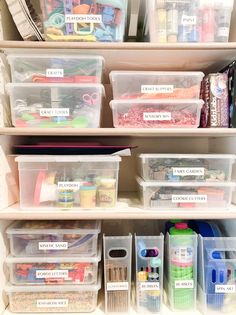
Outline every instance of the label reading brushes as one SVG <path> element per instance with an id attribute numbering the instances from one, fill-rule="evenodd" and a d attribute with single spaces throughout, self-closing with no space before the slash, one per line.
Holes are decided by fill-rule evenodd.
<path id="1" fill-rule="evenodd" d="M 194 280 L 175 280 L 175 289 L 193 289 L 194 287 Z"/>
<path id="2" fill-rule="evenodd" d="M 107 285 L 107 291 L 128 291 L 129 289 L 129 283 L 127 282 L 108 282 Z"/>
<path id="3" fill-rule="evenodd" d="M 216 285 L 215 288 L 215 293 L 222 293 L 235 294 L 236 292 L 236 285 Z"/>
<path id="4" fill-rule="evenodd" d="M 160 283 L 158 282 L 152 282 L 144 283 L 146 282 L 143 282 L 139 283 L 140 292 L 141 291 L 151 291 L 160 290 Z"/>

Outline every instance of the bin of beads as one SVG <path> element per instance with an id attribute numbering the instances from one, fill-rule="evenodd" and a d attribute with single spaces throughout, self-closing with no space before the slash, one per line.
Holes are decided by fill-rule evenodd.
<path id="1" fill-rule="evenodd" d="M 166 181 L 170 182 L 193 181 L 213 182 L 218 181 L 231 181 L 232 169 L 236 156 L 227 154 L 141 154 L 139 157 L 140 174 L 143 179 L 147 181 Z"/>
<path id="2" fill-rule="evenodd" d="M 15 83 L 101 83 L 102 71 L 103 70 L 104 58 L 99 56 L 60 54 L 31 54 L 33 53 L 16 54 L 9 52 L 7 57 L 11 70 L 12 82 Z"/>
<path id="3" fill-rule="evenodd" d="M 113 100 L 110 104 L 113 114 L 113 123 L 115 128 L 197 128 L 200 124 L 201 109 L 203 105 L 203 100 Z"/>
<path id="4" fill-rule="evenodd" d="M 101 230 L 101 221 L 16 221 L 7 228 L 6 232 L 10 242 L 10 254 L 17 257 L 38 256 L 45 256 L 49 257 L 54 256 L 76 256 L 89 257 L 98 255 L 98 235 Z"/>
<path id="5" fill-rule="evenodd" d="M 41 8 L 43 13 L 44 29 L 45 39 L 49 41 L 70 41 L 93 42 L 122 42 L 124 38 L 128 0 L 85 0 L 81 1 L 73 0 L 61 0 L 54 2 L 47 0 L 40 0 Z"/>

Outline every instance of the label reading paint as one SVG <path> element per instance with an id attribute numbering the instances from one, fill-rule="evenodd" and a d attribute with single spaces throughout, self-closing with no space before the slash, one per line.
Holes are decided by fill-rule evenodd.
<path id="1" fill-rule="evenodd" d="M 41 250 L 67 250 L 68 248 L 68 242 L 39 242 L 38 245 L 38 249 Z"/>
<path id="2" fill-rule="evenodd" d="M 172 203 L 192 203 L 190 202 L 199 203 L 207 203 L 207 195 L 172 195 Z"/>
<path id="3" fill-rule="evenodd" d="M 79 182 L 58 182 L 58 189 L 69 190 L 79 190 L 81 185 L 81 183 Z"/>
<path id="4" fill-rule="evenodd" d="M 66 14 L 65 17 L 65 23 L 102 23 L 102 15 L 82 14 Z"/>
<path id="5" fill-rule="evenodd" d="M 232 294 L 236 293 L 236 286 L 234 285 L 216 285 L 215 288 L 215 293 L 227 293 Z"/>
<path id="6" fill-rule="evenodd" d="M 217 36 L 220 37 L 228 37 L 229 35 L 229 28 L 227 27 L 221 27 L 218 29 Z"/>
<path id="7" fill-rule="evenodd" d="M 64 279 L 69 277 L 69 275 L 68 270 L 36 270 L 36 278 L 39 279 L 56 278 L 64 278 Z"/>
<path id="8" fill-rule="evenodd" d="M 143 115 L 143 120 L 146 121 L 170 121 L 172 119 L 171 114 L 170 112 L 164 112 L 160 113 L 156 112 L 144 112 Z"/>
<path id="9" fill-rule="evenodd" d="M 107 285 L 107 291 L 128 291 L 129 287 L 129 286 L 128 282 L 108 282 Z"/>
<path id="10" fill-rule="evenodd" d="M 176 280 L 175 283 L 175 289 L 194 289 L 194 280 Z"/>
<path id="11" fill-rule="evenodd" d="M 141 93 L 150 94 L 165 94 L 169 94 L 174 92 L 174 86 L 172 85 L 142 85 L 141 88 Z"/>
<path id="12" fill-rule="evenodd" d="M 185 26 L 192 25 L 196 25 L 197 23 L 197 18 L 198 17 L 194 16 L 183 15 L 182 18 L 182 22 L 181 24 Z"/>
<path id="13" fill-rule="evenodd" d="M 41 108 L 40 111 L 40 116 L 43 117 L 58 117 L 58 116 L 62 117 L 66 117 L 70 116 L 70 109 L 68 108 Z"/>
<path id="14" fill-rule="evenodd" d="M 64 76 L 64 69 L 46 69 L 46 77 L 53 78 L 63 78 Z"/>
<path id="15" fill-rule="evenodd" d="M 160 283 L 158 282 L 143 282 L 139 283 L 140 292 L 141 291 L 147 291 L 160 290 Z"/>
<path id="16" fill-rule="evenodd" d="M 38 299 L 36 303 L 37 307 L 40 308 L 52 308 L 56 307 L 61 308 L 68 307 L 68 299 Z"/>
<path id="17" fill-rule="evenodd" d="M 195 168 L 185 167 L 177 168 L 179 167 L 174 167 L 173 169 L 172 167 L 173 175 L 176 176 L 204 176 L 205 174 L 205 169 L 203 168 Z"/>

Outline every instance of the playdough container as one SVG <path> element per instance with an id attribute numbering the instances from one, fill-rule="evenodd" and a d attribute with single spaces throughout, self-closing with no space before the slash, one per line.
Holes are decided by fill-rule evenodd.
<path id="1" fill-rule="evenodd" d="M 43 14 L 44 29 L 45 39 L 51 41 L 70 41 L 93 42 L 119 42 L 123 41 L 125 29 L 128 0 L 91 0 L 83 1 L 61 0 L 53 2 L 48 0 L 40 0 L 41 7 Z"/>
<path id="2" fill-rule="evenodd" d="M 56 127 L 65 128 L 71 127 L 78 128 L 96 128 L 100 127 L 100 116 L 102 103 L 102 99 L 104 94 L 104 87 L 99 84 L 63 84 L 59 83 L 41 84 L 28 83 L 24 84 L 18 83 L 16 84 L 8 84 L 7 89 L 10 96 L 10 100 L 12 117 L 12 122 L 15 127 L 25 127 L 58 128 Z"/>

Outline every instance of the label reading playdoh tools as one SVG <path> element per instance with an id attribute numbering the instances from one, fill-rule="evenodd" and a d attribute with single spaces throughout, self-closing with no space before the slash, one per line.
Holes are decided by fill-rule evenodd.
<path id="1" fill-rule="evenodd" d="M 144 112 L 143 115 L 143 120 L 146 121 L 170 121 L 172 119 L 171 114 L 170 112 L 164 112 L 160 113 L 156 112 L 151 113 L 149 112 Z"/>
<path id="2" fill-rule="evenodd" d="M 65 17 L 65 23 L 102 23 L 102 15 L 80 14 L 66 14 Z"/>
<path id="3" fill-rule="evenodd" d="M 175 289 L 193 289 L 194 287 L 194 280 L 175 280 Z"/>
<path id="4" fill-rule="evenodd" d="M 45 308 L 56 307 L 60 308 L 64 307 L 68 307 L 68 299 L 38 299 L 36 303 L 37 307 L 40 308 Z"/>
<path id="5" fill-rule="evenodd" d="M 39 246 L 38 249 L 41 250 L 67 250 L 68 248 L 68 242 L 39 242 L 38 245 Z"/>
<path id="6" fill-rule="evenodd" d="M 174 92 L 174 86 L 172 85 L 142 85 L 141 88 L 141 93 L 150 94 L 169 94 Z"/>
<path id="7" fill-rule="evenodd" d="M 62 117 L 66 117 L 70 116 L 70 109 L 68 108 L 41 108 L 40 111 L 40 117 L 58 117 L 58 116 Z"/>
<path id="8" fill-rule="evenodd" d="M 129 287 L 129 286 L 128 282 L 108 282 L 107 285 L 107 291 L 128 291 Z"/>
<path id="9" fill-rule="evenodd" d="M 172 203 L 189 203 L 193 202 L 200 203 L 207 203 L 207 195 L 172 195 Z"/>
<path id="10" fill-rule="evenodd" d="M 149 291 L 160 290 L 160 283 L 158 282 L 141 282 L 140 284 L 139 282 L 139 287 L 140 291 Z"/>
<path id="11" fill-rule="evenodd" d="M 197 168 L 185 167 L 177 168 L 179 167 L 174 167 L 173 169 L 172 167 L 173 175 L 176 176 L 204 176 L 205 174 L 205 169 L 203 168 Z"/>
<path id="12" fill-rule="evenodd" d="M 57 278 L 68 278 L 69 274 L 68 275 L 68 270 L 36 270 L 36 278 L 39 279 Z"/>
<path id="13" fill-rule="evenodd" d="M 58 189 L 69 190 L 79 190 L 81 185 L 81 183 L 79 182 L 58 182 Z"/>
<path id="14" fill-rule="evenodd" d="M 225 293 L 232 294 L 236 293 L 236 286 L 234 285 L 216 285 L 215 288 L 215 293 Z"/>
<path id="15" fill-rule="evenodd" d="M 64 76 L 64 69 L 46 69 L 46 77 L 51 78 L 63 78 Z"/>
<path id="16" fill-rule="evenodd" d="M 197 23 L 197 17 L 195 16 L 191 16 L 183 15 L 182 18 L 182 22 L 181 24 L 185 26 L 192 25 L 196 25 Z"/>

